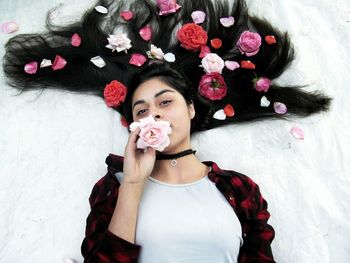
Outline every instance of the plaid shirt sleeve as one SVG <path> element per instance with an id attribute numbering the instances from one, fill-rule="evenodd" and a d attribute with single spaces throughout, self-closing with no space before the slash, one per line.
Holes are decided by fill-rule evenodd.
<path id="1" fill-rule="evenodd" d="M 273 227 L 267 223 L 270 216 L 269 212 L 267 210 L 268 204 L 261 194 L 258 185 L 252 181 L 248 176 L 247 178 L 248 189 L 250 189 L 250 194 L 241 204 L 242 208 L 250 212 L 246 212 L 246 221 L 243 225 L 244 231 L 244 242 L 241 248 L 238 262 L 243 263 L 268 263 L 275 262 L 271 250 L 271 243 L 274 238 L 275 234 Z"/>
<path id="2" fill-rule="evenodd" d="M 92 191 L 89 201 L 91 209 L 86 221 L 86 226 L 85 237 L 81 246 L 81 250 L 85 263 L 136 263 L 140 253 L 141 246 L 129 242 L 119 237 L 108 230 L 108 227 L 114 210 L 118 195 L 118 186 L 116 182 L 106 182 L 111 180 L 105 176 L 96 183 Z"/>

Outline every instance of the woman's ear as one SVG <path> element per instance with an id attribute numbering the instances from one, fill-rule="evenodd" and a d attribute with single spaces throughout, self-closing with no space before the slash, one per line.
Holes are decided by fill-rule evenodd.
<path id="1" fill-rule="evenodd" d="M 188 106 L 190 117 L 192 120 L 194 118 L 196 113 L 195 114 L 195 110 L 193 102 L 191 102 Z"/>

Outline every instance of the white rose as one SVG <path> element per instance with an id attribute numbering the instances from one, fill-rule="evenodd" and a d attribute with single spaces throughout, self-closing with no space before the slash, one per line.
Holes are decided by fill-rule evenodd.
<path id="1" fill-rule="evenodd" d="M 117 50 L 117 52 L 123 51 L 123 49 L 126 53 L 128 51 L 126 50 L 132 47 L 130 43 L 131 43 L 131 40 L 123 33 L 117 33 L 119 34 L 111 35 L 109 37 L 108 39 L 107 37 L 109 44 L 105 46 L 113 51 Z"/>
<path id="2" fill-rule="evenodd" d="M 220 58 L 217 54 L 213 53 L 209 53 L 203 58 L 201 62 L 204 69 L 206 73 L 211 73 L 216 72 L 221 74 L 223 69 L 225 65 L 223 59 Z"/>
<path id="3" fill-rule="evenodd" d="M 156 47 L 155 45 L 151 44 L 151 50 L 146 52 L 149 57 L 151 58 L 155 58 L 161 60 L 164 58 L 164 54 L 161 48 Z"/>

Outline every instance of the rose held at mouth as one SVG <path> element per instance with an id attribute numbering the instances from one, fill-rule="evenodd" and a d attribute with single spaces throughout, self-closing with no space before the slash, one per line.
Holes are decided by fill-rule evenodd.
<path id="1" fill-rule="evenodd" d="M 146 149 L 147 147 L 151 147 L 158 151 L 163 151 L 170 144 L 170 140 L 168 135 L 172 132 L 170 127 L 170 123 L 166 121 L 155 121 L 152 116 L 149 116 L 143 119 L 138 122 L 133 122 L 130 126 L 130 130 L 133 131 L 138 127 L 140 127 L 139 139 L 138 139 L 136 144 L 138 149 Z"/>

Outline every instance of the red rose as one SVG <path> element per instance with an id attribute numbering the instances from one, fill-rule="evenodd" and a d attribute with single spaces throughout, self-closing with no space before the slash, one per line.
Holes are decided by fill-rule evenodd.
<path id="1" fill-rule="evenodd" d="M 208 73 L 202 76 L 202 77 L 199 84 L 199 91 L 200 95 L 207 98 L 211 100 L 220 100 L 226 96 L 227 92 L 227 87 L 224 79 L 219 73 L 215 72 L 211 73 Z"/>
<path id="2" fill-rule="evenodd" d="M 112 83 L 106 85 L 104 91 L 104 98 L 107 105 L 107 106 L 112 107 L 117 107 L 121 104 L 120 103 L 124 102 L 126 97 L 127 89 L 122 83 L 115 80 L 114 80 L 110 82 Z"/>
<path id="3" fill-rule="evenodd" d="M 207 32 L 200 26 L 194 23 L 187 23 L 180 28 L 177 33 L 177 39 L 181 42 L 181 46 L 186 49 L 192 51 L 197 51 L 201 49 L 201 47 L 206 45 L 208 39 Z"/>

